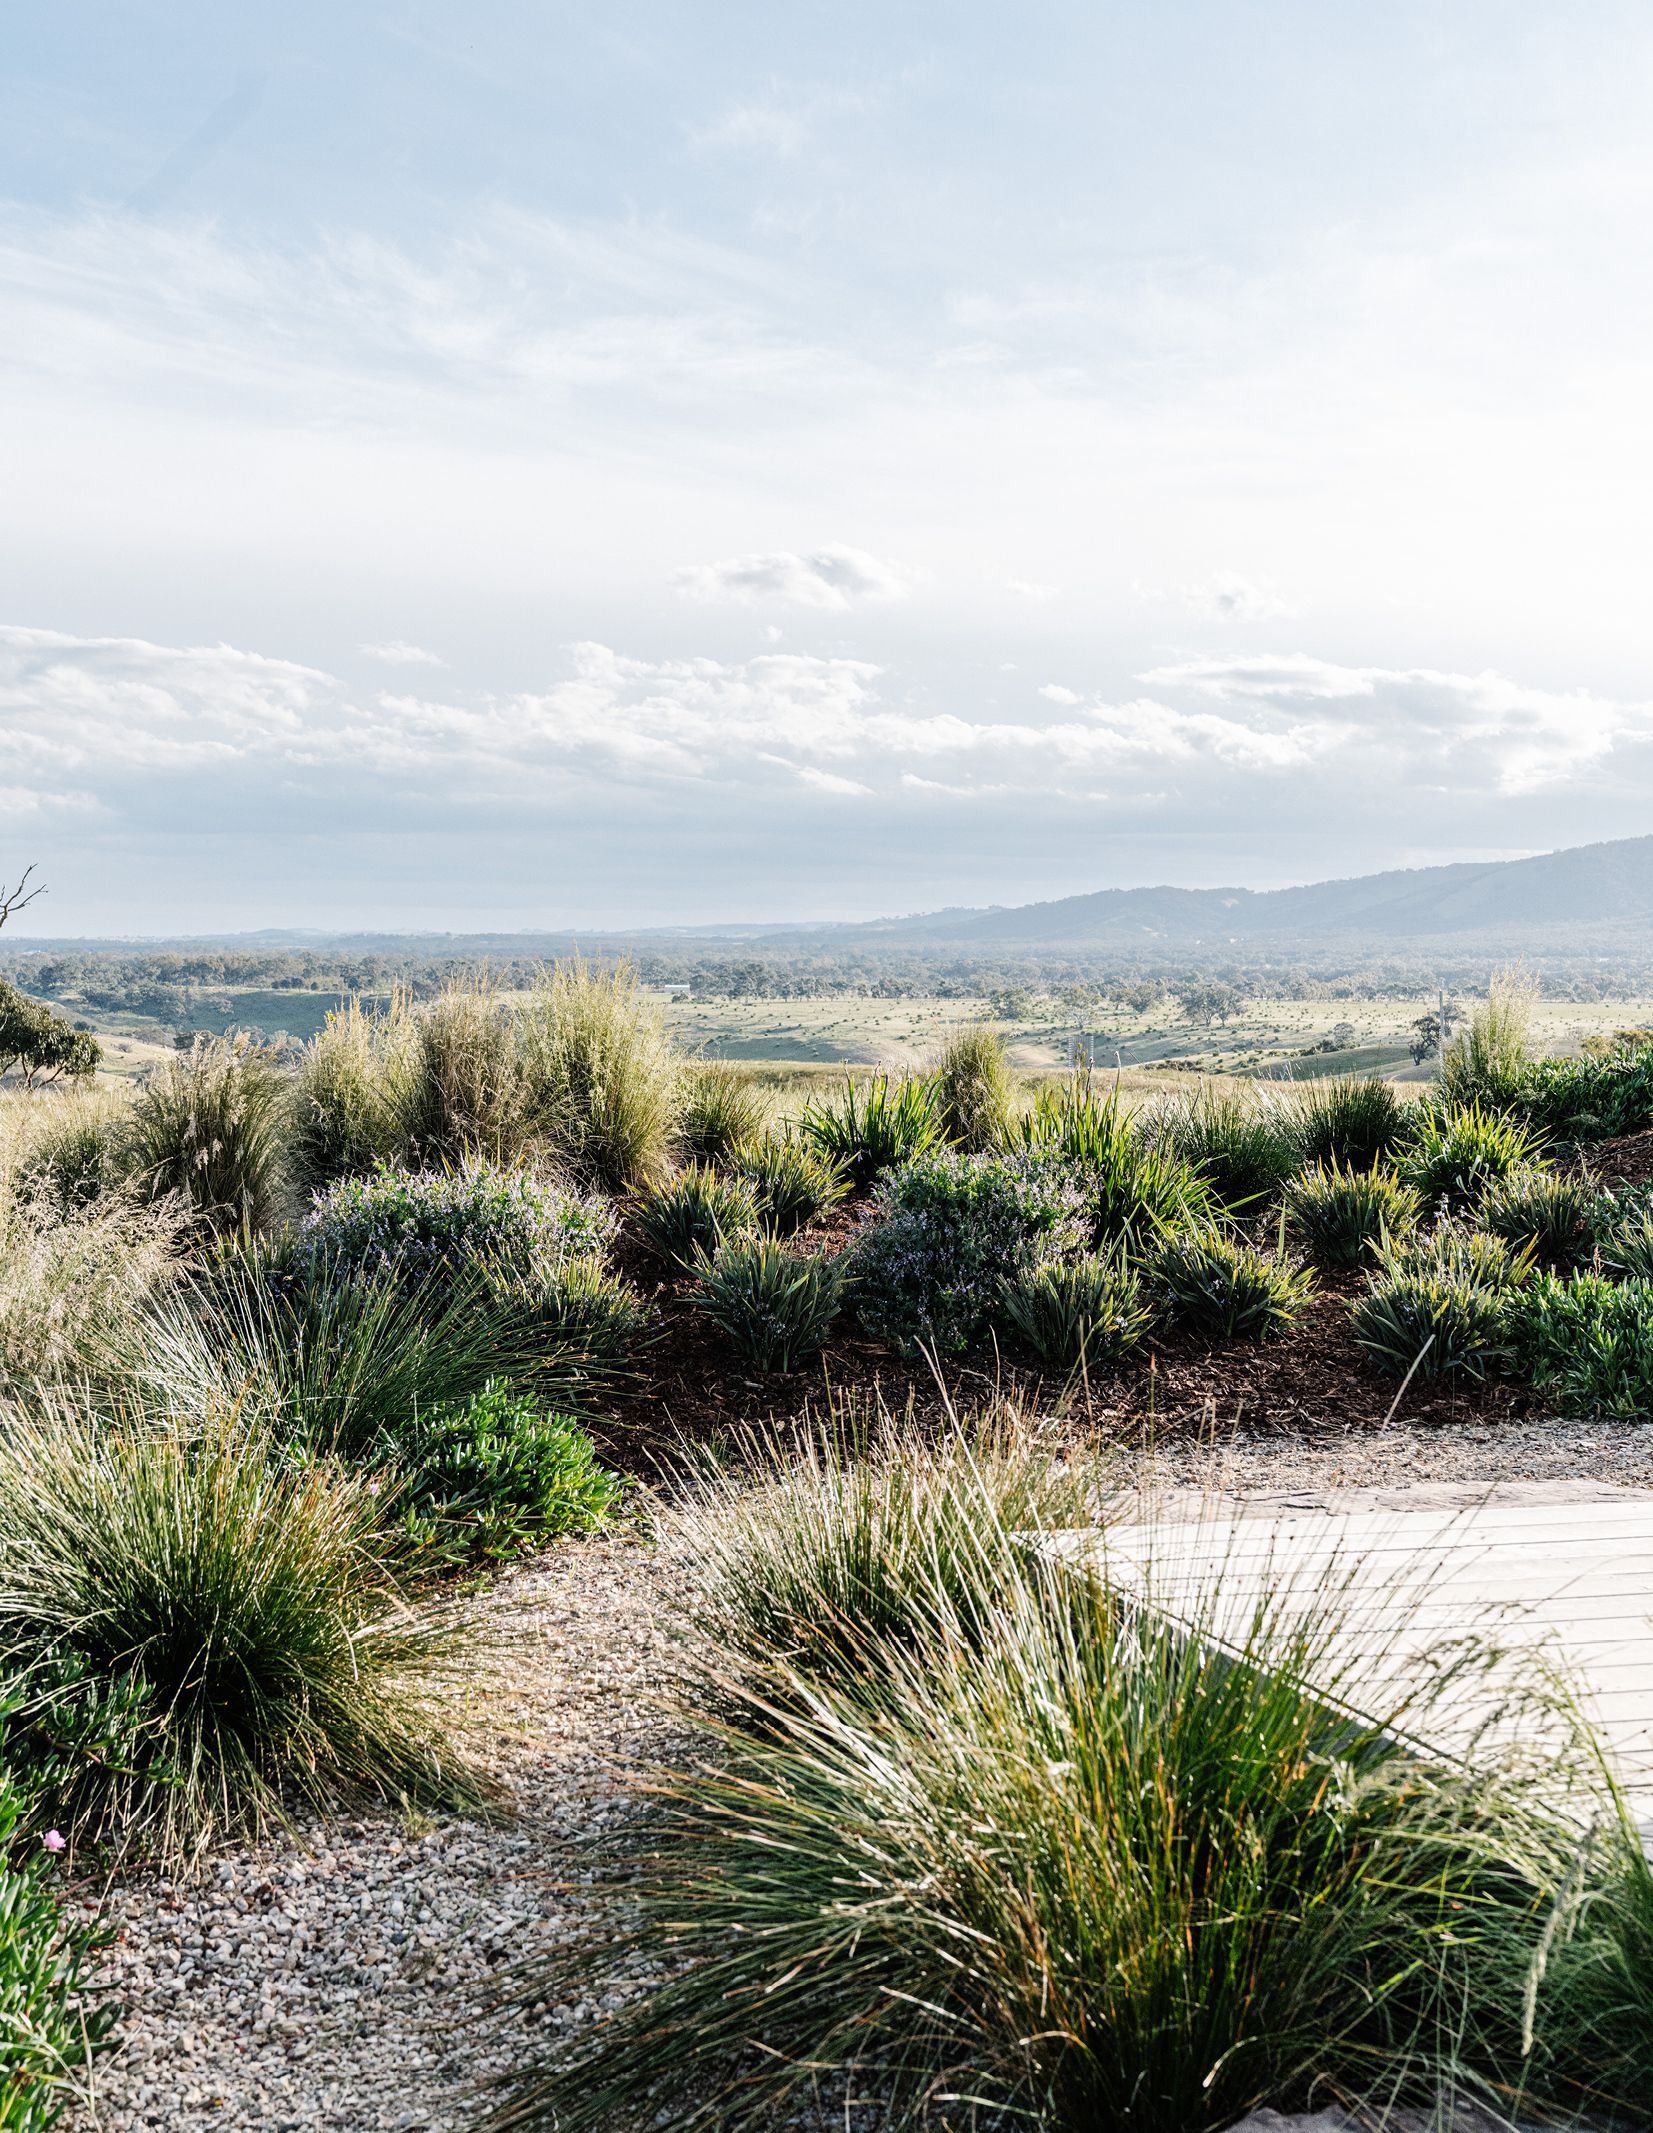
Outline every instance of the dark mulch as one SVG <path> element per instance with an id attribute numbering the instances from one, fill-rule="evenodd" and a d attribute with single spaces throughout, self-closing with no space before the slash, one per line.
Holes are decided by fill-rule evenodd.
<path id="1" fill-rule="evenodd" d="M 841 1332 L 812 1366 L 792 1374 L 759 1374 L 737 1358 L 693 1307 L 693 1283 L 663 1283 L 655 1289 L 660 1329 L 634 1380 L 598 1433 L 604 1456 L 633 1473 L 670 1465 L 673 1446 L 706 1442 L 762 1424 L 783 1431 L 834 1401 L 881 1399 L 898 1412 L 911 1402 L 921 1414 L 940 1417 L 949 1398 L 961 1412 L 1005 1392 L 1038 1407 L 1059 1409 L 1074 1425 L 1132 1442 L 1238 1430 L 1306 1434 L 1382 1427 L 1389 1420 L 1442 1425 L 1515 1420 L 1534 1409 L 1530 1393 L 1497 1380 L 1439 1385 L 1417 1378 L 1404 1391 L 1368 1363 L 1352 1337 L 1347 1310 L 1359 1277 L 1328 1280 L 1289 1335 L 1273 1342 L 1214 1344 L 1175 1334 L 1161 1338 L 1119 1371 L 1076 1386 L 1053 1380 L 1015 1352 L 980 1351 L 944 1363 L 945 1393 L 927 1364 L 910 1365 L 880 1345 Z M 838 1210 L 831 1225 L 833 1247 L 845 1241 L 854 1216 Z"/>
<path id="2" fill-rule="evenodd" d="M 1582 1160 L 1584 1168 L 1603 1185 L 1642 1187 L 1653 1183 L 1653 1128 L 1601 1143 L 1585 1151 Z"/>

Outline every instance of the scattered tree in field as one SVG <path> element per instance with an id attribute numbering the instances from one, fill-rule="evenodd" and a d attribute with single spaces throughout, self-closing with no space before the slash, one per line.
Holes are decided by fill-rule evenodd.
<path id="1" fill-rule="evenodd" d="M 1243 999 L 1235 986 L 1214 980 L 1196 980 L 1180 986 L 1175 995 L 1184 1017 L 1190 1022 L 1207 1025 L 1215 1021 L 1224 1024 L 1238 1011 Z"/>
<path id="2" fill-rule="evenodd" d="M 1157 1008 L 1166 998 L 1165 982 L 1156 977 L 1143 977 L 1132 981 L 1118 988 L 1117 996 L 1122 1005 L 1134 1013 L 1145 1014 Z"/>
<path id="3" fill-rule="evenodd" d="M 0 978 L 0 1077 L 17 1067 L 26 1086 L 34 1086 L 63 1076 L 78 1077 L 94 1072 L 102 1053 L 94 1039 L 38 1001 L 33 1000 Z M 28 886 L 34 869 L 30 865 L 12 887 L 0 886 L 0 927 L 43 892 L 43 885 Z"/>
<path id="4" fill-rule="evenodd" d="M 17 1070 L 26 1086 L 39 1086 L 65 1076 L 73 1078 L 92 1074 L 101 1060 L 101 1050 L 95 1039 L 6 981 L 0 979 L 0 1075 Z"/>

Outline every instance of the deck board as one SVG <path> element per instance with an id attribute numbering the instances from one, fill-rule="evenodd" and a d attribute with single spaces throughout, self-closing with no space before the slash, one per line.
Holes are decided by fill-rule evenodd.
<path id="1" fill-rule="evenodd" d="M 1299 1619 L 1327 1607 L 1334 1622 L 1321 1659 L 1341 1703 L 1380 1718 L 1428 1681 L 1457 1642 L 1477 1636 L 1564 1673 L 1596 1729 L 1644 1834 L 1653 1841 L 1653 1492 L 1615 1490 L 1589 1502 L 1564 1485 L 1546 1502 L 1528 1484 L 1517 1493 L 1454 1490 L 1450 1500 L 1397 1509 L 1395 1492 L 1346 1492 L 1335 1497 L 1254 1505 L 1212 1502 L 1192 1516 L 1184 1500 L 1167 1519 L 1150 1515 L 1096 1530 L 1050 1536 L 1050 1551 L 1237 1647 L 1262 1607 Z M 1420 1721 L 1430 1745 L 1457 1754 L 1478 1719 L 1473 1698 Z"/>

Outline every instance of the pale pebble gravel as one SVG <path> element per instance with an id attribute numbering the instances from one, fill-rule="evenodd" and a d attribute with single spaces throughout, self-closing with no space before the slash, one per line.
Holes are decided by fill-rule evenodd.
<path id="1" fill-rule="evenodd" d="M 639 1544 L 600 1542 L 560 1547 L 533 1570 L 503 1579 L 482 1610 L 512 1632 L 472 1691 L 473 1717 L 495 1735 L 501 1813 L 485 1822 L 438 1817 L 422 1827 L 391 1815 L 312 1826 L 250 1850 L 217 1855 L 195 1881 L 168 1885 L 137 1876 L 110 1891 L 103 1917 L 121 1936 L 107 1958 L 116 1998 L 126 2006 L 121 2050 L 97 2069 L 93 2097 L 64 2123 L 114 2133 L 147 2127 L 292 2129 L 292 2133 L 448 2133 L 476 2122 L 479 2081 L 512 2061 L 519 2039 L 473 2020 L 491 1978 L 564 1930 L 571 1900 L 555 1883 L 578 1872 L 577 1843 L 627 1807 L 623 1773 L 661 1738 L 658 1699 L 670 1659 L 654 1599 L 659 1562 Z M 551 2018 L 576 2021 L 586 2009 L 567 2008 Z"/>
<path id="2" fill-rule="evenodd" d="M 279 2133 L 464 2133 L 480 2116 L 476 2084 L 515 2057 L 521 2034 L 473 2026 L 471 2014 L 502 1965 L 557 1939 L 578 1899 L 555 1884 L 579 1876 L 578 1840 L 627 1808 L 626 1779 L 668 1750 L 658 1701 L 672 1670 L 662 1599 L 669 1566 L 635 1542 L 569 1543 L 501 1583 L 480 1610 L 513 1633 L 472 1685 L 473 1716 L 493 1734 L 503 1813 L 486 1823 L 440 1817 L 421 1827 L 390 1816 L 327 1823 L 214 1859 L 197 1881 L 172 1886 L 136 1876 L 110 1891 L 103 1914 L 120 1936 L 107 1960 L 125 2014 L 122 2049 L 98 2069 L 94 2096 L 63 2120 L 75 2130 L 267 2128 Z M 1300 1437 L 1251 1433 L 1161 1448 L 1141 1461 L 1141 1479 L 1162 1488 L 1224 1491 L 1238 1500 L 1334 1489 L 1564 1480 L 1653 1488 L 1653 1429 L 1549 1422 L 1497 1427 L 1365 1430 Z M 552 2009 L 551 2020 L 575 2023 L 594 2009 Z"/>

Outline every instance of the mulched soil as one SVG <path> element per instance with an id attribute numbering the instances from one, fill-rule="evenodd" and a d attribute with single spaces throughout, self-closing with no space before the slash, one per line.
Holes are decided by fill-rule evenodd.
<path id="1" fill-rule="evenodd" d="M 1642 1187 L 1653 1183 L 1653 1128 L 1601 1143 L 1587 1151 L 1583 1159 L 1583 1167 L 1603 1185 Z"/>
<path id="2" fill-rule="evenodd" d="M 1404 1390 L 1366 1361 L 1349 1328 L 1349 1302 L 1362 1286 L 1358 1275 L 1327 1276 L 1290 1334 L 1271 1342 L 1214 1344 L 1174 1333 L 1149 1344 L 1123 1368 L 1080 1385 L 1053 1379 L 1019 1353 L 991 1348 L 945 1362 L 939 1379 L 926 1363 L 907 1364 L 887 1348 L 841 1330 L 814 1365 L 791 1374 L 762 1374 L 732 1355 L 720 1336 L 694 1309 L 692 1282 L 660 1282 L 658 1265 L 622 1245 L 621 1265 L 656 1300 L 660 1329 L 634 1377 L 595 1432 L 606 1460 L 641 1476 L 671 1467 L 674 1450 L 762 1428 L 780 1433 L 827 1405 L 880 1400 L 898 1413 L 909 1406 L 939 1419 L 949 1400 L 961 1411 L 1005 1394 L 1028 1406 L 1059 1409 L 1077 1427 L 1136 1444 L 1232 1433 L 1374 1430 L 1399 1421 L 1424 1427 L 1508 1423 L 1536 1411 L 1528 1391 L 1496 1380 L 1439 1385 L 1417 1378 Z M 803 1241 L 839 1247 L 856 1225 L 855 1209 L 839 1209 Z"/>

